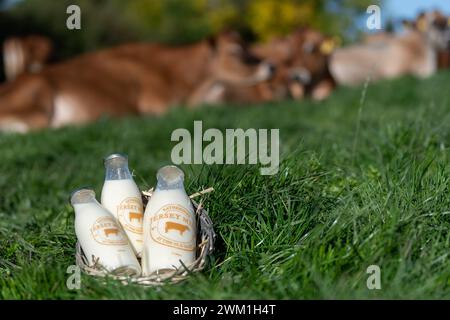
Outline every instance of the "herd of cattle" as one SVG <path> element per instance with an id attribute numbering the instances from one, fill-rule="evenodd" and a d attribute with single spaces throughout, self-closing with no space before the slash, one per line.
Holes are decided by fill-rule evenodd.
<path id="1" fill-rule="evenodd" d="M 285 99 L 301 99 L 305 97 L 320 100 L 327 98 L 336 85 L 358 85 L 370 79 L 375 80 L 396 77 L 407 74 L 423 77 L 431 76 L 437 69 L 450 67 L 450 19 L 437 11 L 420 14 L 414 21 L 405 22 L 405 31 L 400 34 L 382 32 L 368 36 L 360 43 L 336 49 L 336 41 L 310 28 L 302 28 L 285 37 L 274 39 L 267 43 L 247 46 L 236 32 L 223 32 L 214 37 L 191 45 L 171 47 L 153 43 L 131 43 L 84 54 L 68 60 L 55 63 L 47 63 L 53 49 L 51 40 L 41 36 L 13 37 L 4 41 L 3 50 L 6 82 L 0 85 L 0 131 L 26 132 L 35 129 L 91 122 L 105 115 L 116 117 L 132 114 L 162 114 L 175 104 L 193 107 L 203 104 L 232 103 L 253 103 Z"/>

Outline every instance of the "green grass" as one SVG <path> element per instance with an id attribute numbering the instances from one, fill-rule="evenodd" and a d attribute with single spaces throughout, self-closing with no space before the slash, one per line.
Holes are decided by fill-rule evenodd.
<path id="1" fill-rule="evenodd" d="M 339 89 L 325 102 L 282 102 L 253 107 L 207 107 L 194 111 L 177 109 L 160 118 L 131 118 L 120 120 L 106 120 L 84 127 L 44 131 L 26 135 L 0 135 L 0 299 L 78 299 L 82 298 L 151 299 L 179 298 L 218 299 L 272 298 L 276 299 L 345 298 L 450 298 L 450 90 L 450 73 L 441 73 L 428 80 L 406 78 L 369 85 L 364 102 L 360 104 L 362 88 Z M 218 235 L 218 245 L 207 269 L 182 283 L 157 289 L 121 285 L 113 281 L 107 283 L 82 275 L 81 290 L 68 290 L 66 268 L 74 262 L 74 214 L 68 202 L 68 194 L 78 186 L 93 185 L 99 196 L 103 180 L 102 157 L 114 151 L 127 152 L 139 186 L 145 189 L 154 185 L 156 169 L 170 162 L 170 152 L 175 143 L 169 141 L 174 128 L 192 128 L 194 120 L 203 119 L 204 128 L 280 128 L 282 166 L 276 176 L 260 176 L 258 166 L 195 165 L 182 167 L 186 174 L 186 189 L 190 193 L 211 185 L 217 190 L 205 199 Z M 382 290 L 368 290 L 366 268 L 374 264 L 381 266 Z"/>

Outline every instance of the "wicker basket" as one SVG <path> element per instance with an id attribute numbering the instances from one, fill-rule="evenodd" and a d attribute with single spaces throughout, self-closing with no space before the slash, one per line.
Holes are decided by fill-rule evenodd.
<path id="1" fill-rule="evenodd" d="M 110 273 L 98 263 L 98 259 L 93 257 L 94 264 L 90 265 L 78 241 L 76 245 L 76 265 L 85 273 L 92 276 L 113 278 L 120 281 L 125 284 L 133 283 L 145 286 L 156 286 L 171 283 L 176 283 L 187 278 L 190 273 L 202 271 L 206 264 L 207 257 L 213 252 L 216 235 L 213 228 L 213 224 L 208 214 L 201 201 L 198 203 L 192 199 L 213 191 L 212 187 L 199 192 L 195 193 L 190 196 L 193 206 L 198 218 L 197 221 L 198 227 L 197 247 L 196 260 L 189 265 L 184 265 L 179 269 L 168 271 L 161 273 L 156 272 L 147 276 L 118 276 Z M 144 203 L 144 207 L 151 196 L 153 189 L 142 192 Z"/>

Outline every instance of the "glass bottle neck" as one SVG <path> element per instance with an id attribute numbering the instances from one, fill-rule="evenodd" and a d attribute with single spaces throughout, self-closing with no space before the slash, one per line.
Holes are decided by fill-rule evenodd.
<path id="1" fill-rule="evenodd" d="M 119 180 L 132 179 L 132 176 L 128 167 L 128 162 L 127 158 L 123 157 L 116 157 L 105 161 L 105 167 L 106 171 L 105 176 L 105 180 Z"/>
<path id="2" fill-rule="evenodd" d="M 106 169 L 105 180 L 119 180 L 132 179 L 132 176 L 128 168 L 129 167 L 123 167 L 115 168 L 107 167 Z"/>
<path id="3" fill-rule="evenodd" d="M 82 188 L 77 190 L 72 193 L 70 201 L 72 205 L 73 206 L 81 204 L 93 203 L 97 203 L 94 190 L 93 190 L 89 188 Z"/>
<path id="4" fill-rule="evenodd" d="M 156 190 L 173 190 L 177 189 L 180 190 L 184 190 L 184 185 L 183 180 L 181 180 L 175 183 L 168 183 L 164 180 L 158 180 L 156 188 Z"/>
<path id="5" fill-rule="evenodd" d="M 156 190 L 176 190 L 174 189 L 184 190 L 184 175 L 182 171 L 178 168 L 174 166 L 165 166 L 158 171 L 157 176 L 157 183 Z"/>

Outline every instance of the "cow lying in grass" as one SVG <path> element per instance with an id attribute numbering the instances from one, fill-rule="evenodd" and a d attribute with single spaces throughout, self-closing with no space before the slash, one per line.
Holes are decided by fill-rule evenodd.
<path id="1" fill-rule="evenodd" d="M 118 47 L 85 54 L 67 61 L 49 66 L 37 74 L 23 74 L 13 81 L 0 88 L 0 130 L 25 132 L 31 129 L 50 127 L 58 127 L 69 124 L 86 123 L 97 119 L 104 115 L 119 116 L 130 114 L 161 114 L 173 105 L 186 103 L 193 92 L 200 91 L 212 80 L 235 85 L 251 85 L 268 79 L 273 71 L 270 65 L 251 55 L 242 44 L 239 35 L 233 32 L 225 32 L 212 39 L 181 47 L 170 47 L 157 44 L 135 43 L 122 45 Z"/>
<path id="2" fill-rule="evenodd" d="M 446 36 L 447 21 L 439 12 L 435 11 L 421 14 L 416 21 L 405 24 L 407 31 L 401 35 L 385 34 L 364 43 L 350 46 L 336 50 L 330 58 L 330 71 L 338 84 L 349 85 L 357 85 L 363 83 L 369 78 L 373 80 L 392 78 L 408 74 L 420 77 L 426 77 L 432 75 L 437 69 L 438 65 L 437 52 L 447 47 L 448 43 Z"/>

